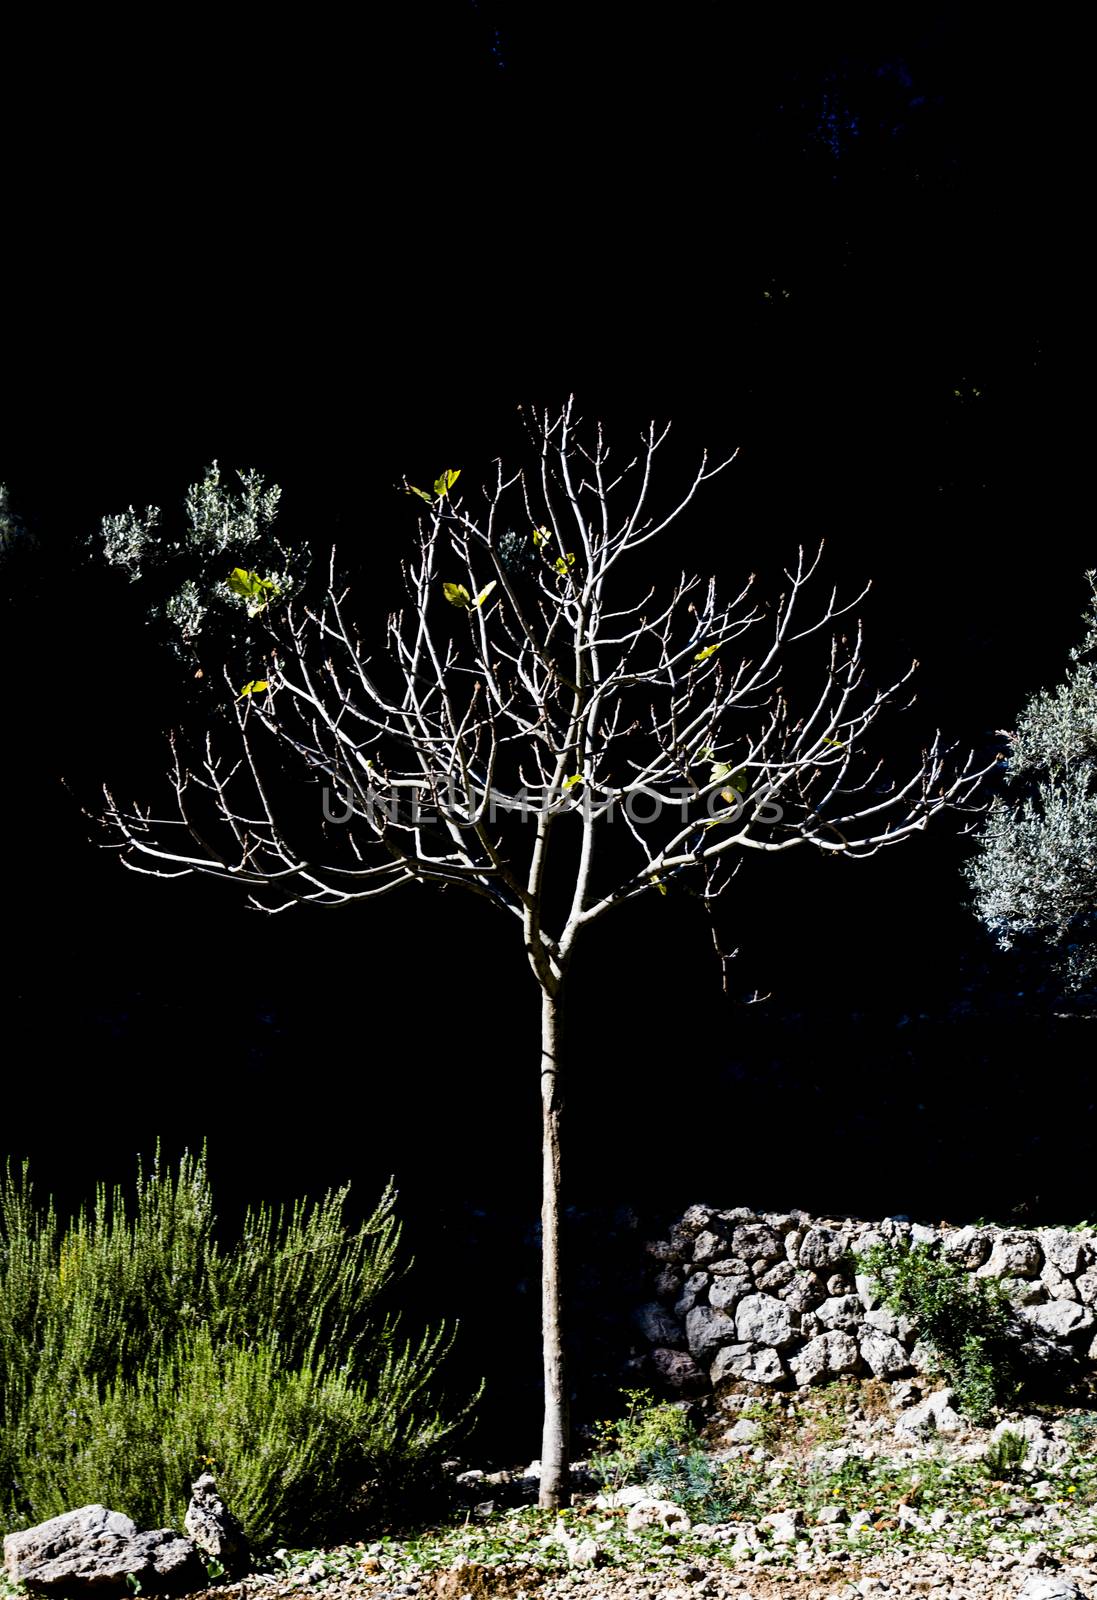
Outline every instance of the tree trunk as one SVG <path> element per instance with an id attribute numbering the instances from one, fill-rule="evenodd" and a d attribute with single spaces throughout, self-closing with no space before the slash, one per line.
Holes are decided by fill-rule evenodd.
<path id="1" fill-rule="evenodd" d="M 544 1375 L 544 1406 L 539 1507 L 555 1510 L 569 1503 L 569 1443 L 568 1394 L 562 1336 L 562 1302 L 560 1264 L 560 1131 L 561 1109 L 558 1044 L 559 1030 L 559 998 L 542 990 L 542 1049 L 541 1072 L 542 1125 L 542 1332 Z"/>

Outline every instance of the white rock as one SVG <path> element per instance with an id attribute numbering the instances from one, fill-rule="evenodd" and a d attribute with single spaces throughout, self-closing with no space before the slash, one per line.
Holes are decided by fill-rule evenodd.
<path id="1" fill-rule="evenodd" d="M 909 1371 L 911 1366 L 910 1358 L 904 1346 L 895 1338 L 875 1329 L 862 1332 L 859 1342 L 861 1356 L 875 1377 L 892 1378 Z"/>
<path id="2" fill-rule="evenodd" d="M 1022 1313 L 1026 1320 L 1041 1333 L 1049 1337 L 1059 1339 L 1080 1339 L 1092 1333 L 1095 1323 L 1093 1313 L 1073 1300 L 1056 1300 L 1047 1304 L 1025 1307 Z"/>
<path id="3" fill-rule="evenodd" d="M 863 1306 L 859 1296 L 844 1294 L 827 1298 L 814 1308 L 815 1314 L 825 1329 L 829 1330 L 836 1329 L 851 1332 L 863 1321 L 865 1314 Z"/>
<path id="4" fill-rule="evenodd" d="M 954 1395 L 951 1390 L 945 1389 L 929 1395 L 926 1399 L 905 1411 L 896 1422 L 894 1432 L 897 1439 L 903 1441 L 926 1438 L 935 1433 L 949 1433 L 961 1431 L 964 1426 L 964 1421 L 953 1405 Z"/>
<path id="5" fill-rule="evenodd" d="M 1086 1596 L 1080 1588 L 1066 1578 L 1055 1576 L 1034 1575 L 1027 1580 L 1022 1589 L 1018 1591 L 1017 1600 L 1086 1600 Z"/>
<path id="6" fill-rule="evenodd" d="M 686 1533 L 691 1529 L 691 1522 L 682 1507 L 673 1502 L 651 1498 L 645 1498 L 635 1503 L 629 1511 L 626 1524 L 629 1532 L 637 1532 L 654 1526 L 669 1532 Z"/>
<path id="7" fill-rule="evenodd" d="M 855 1371 L 860 1364 L 860 1352 L 856 1341 L 847 1333 L 840 1331 L 825 1332 L 809 1341 L 789 1363 L 799 1386 L 803 1387 L 829 1377 Z"/>
<path id="8" fill-rule="evenodd" d="M 773 1296 L 754 1293 L 743 1298 L 736 1307 L 735 1328 L 738 1341 L 760 1345 L 773 1349 L 780 1349 L 794 1342 L 796 1337 L 795 1315 L 787 1303 Z"/>

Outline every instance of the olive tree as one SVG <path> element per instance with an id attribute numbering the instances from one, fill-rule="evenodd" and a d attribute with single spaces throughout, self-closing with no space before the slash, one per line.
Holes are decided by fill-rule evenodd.
<path id="1" fill-rule="evenodd" d="M 598 425 L 584 426 L 572 403 L 533 419 L 531 460 L 511 473 L 498 462 L 472 495 L 454 469 L 426 489 L 406 485 L 421 510 L 404 573 L 407 601 L 373 642 L 365 638 L 333 553 L 315 592 L 263 590 L 261 572 L 236 578 L 268 623 L 266 665 L 245 683 L 227 674 L 228 732 L 172 741 L 171 807 L 119 804 L 109 793 L 103 818 L 128 867 L 158 875 L 203 874 L 237 883 L 255 905 L 275 915 L 301 903 L 340 908 L 417 884 L 459 887 L 478 897 L 522 943 L 540 1010 L 539 1072 L 542 1121 L 542 1303 L 544 1395 L 540 1504 L 555 1508 L 568 1493 L 568 1416 L 561 1315 L 560 1243 L 562 1010 L 573 965 L 593 924 L 682 878 L 710 905 L 746 851 L 773 853 L 804 846 L 838 856 L 865 857 L 921 831 L 938 812 L 967 807 L 982 773 L 934 739 L 895 777 L 866 750 L 867 735 L 885 708 L 905 702 L 910 673 L 878 689 L 866 683 L 860 627 L 845 624 L 860 599 L 817 590 L 821 551 L 797 554 L 781 594 L 767 606 L 755 602 L 753 576 L 728 600 L 713 581 L 684 574 L 658 594 L 650 583 L 649 546 L 681 520 L 704 485 L 730 465 L 701 454 L 697 466 L 656 510 L 657 462 L 669 428 L 649 425 L 634 452 L 618 461 Z M 287 761 L 323 784 L 323 803 L 310 810 L 288 796 Z"/>
<path id="2" fill-rule="evenodd" d="M 977 915 L 1004 949 L 1026 940 L 1043 952 L 1066 991 L 1075 995 L 1097 988 L 1097 633 L 1097 573 L 1087 574 L 1091 592 L 1082 643 L 1070 650 L 1071 664 L 1063 682 L 1050 690 L 1040 690 L 1025 703 L 1008 738 L 1004 792 L 993 800 L 978 839 L 978 849 L 966 869 Z"/>

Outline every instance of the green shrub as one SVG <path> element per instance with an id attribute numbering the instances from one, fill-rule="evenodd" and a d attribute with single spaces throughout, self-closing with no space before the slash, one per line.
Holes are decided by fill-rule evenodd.
<path id="1" fill-rule="evenodd" d="M 1028 1455 L 1028 1443 L 1022 1434 L 1010 1429 L 1005 1429 L 999 1438 L 988 1446 L 980 1463 L 982 1471 L 992 1480 L 1002 1482 L 1015 1482 Z"/>
<path id="2" fill-rule="evenodd" d="M 683 1411 L 671 1403 L 656 1403 L 649 1390 L 622 1390 L 627 1410 L 622 1418 L 597 1424 L 595 1432 L 599 1451 L 591 1457 L 591 1466 L 607 1491 L 614 1492 L 629 1483 L 648 1485 L 661 1497 L 686 1507 L 693 1521 L 714 1522 L 726 1521 L 736 1508 L 724 1482 L 725 1475 L 704 1453 L 700 1436 Z"/>
<path id="3" fill-rule="evenodd" d="M 344 1219 L 347 1188 L 285 1212 L 249 1211 L 239 1240 L 227 1249 L 218 1244 L 204 1159 L 184 1156 L 173 1176 L 157 1157 L 148 1176 L 139 1171 L 135 1205 L 100 1187 L 93 1207 L 62 1228 L 53 1207 L 37 1208 L 26 1169 L 0 1181 L 0 1516 L 13 1528 L 94 1501 L 127 1513 L 142 1526 L 181 1525 L 191 1479 L 207 1463 L 255 1548 L 322 1537 L 337 1530 L 354 1510 L 369 1515 L 363 1486 L 396 1491 L 422 1475 L 471 1406 L 447 1422 L 427 1396 L 452 1340 L 441 1327 L 414 1346 L 397 1340 L 397 1317 L 382 1310 L 383 1294 L 394 1278 L 399 1235 L 391 1184 L 365 1225 L 353 1231 Z"/>
<path id="4" fill-rule="evenodd" d="M 858 1269 L 869 1276 L 890 1309 L 916 1323 L 920 1337 L 932 1350 L 940 1371 L 956 1393 L 961 1410 L 975 1423 L 985 1422 L 995 1408 L 1011 1401 L 1018 1393 L 1020 1373 L 1019 1345 L 1012 1305 L 997 1280 L 972 1278 L 959 1264 L 935 1254 L 930 1245 L 903 1246 L 880 1243 L 858 1258 Z"/>

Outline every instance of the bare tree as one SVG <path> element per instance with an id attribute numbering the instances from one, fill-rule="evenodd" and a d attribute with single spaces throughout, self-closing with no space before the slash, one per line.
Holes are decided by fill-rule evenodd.
<path id="1" fill-rule="evenodd" d="M 810 611 L 806 597 L 821 557 L 801 552 L 772 608 L 753 603 L 753 577 L 730 602 L 719 598 L 715 583 L 684 575 L 660 598 L 643 582 L 644 549 L 682 516 L 703 484 L 729 465 L 705 457 L 668 508 L 653 511 L 655 462 L 669 430 L 650 425 L 635 456 L 617 465 L 599 426 L 584 429 L 571 403 L 533 422 L 536 462 L 508 477 L 500 464 L 475 503 L 456 494 L 457 472 L 446 472 L 427 493 L 415 548 L 404 569 L 410 604 L 389 618 L 385 643 L 372 654 L 359 637 L 333 555 L 324 592 L 311 602 L 298 594 L 270 622 L 269 670 L 237 695 L 229 749 L 211 731 L 195 756 L 173 739 L 173 816 L 108 801 L 105 818 L 128 866 L 162 876 L 201 873 L 242 883 L 255 906 L 276 913 L 302 901 L 329 907 L 374 899 L 410 882 L 462 886 L 498 910 L 521 939 L 539 992 L 541 1025 L 543 1354 L 545 1398 L 540 1505 L 557 1508 L 568 1494 L 568 1424 L 560 1297 L 561 1007 L 578 941 L 594 921 L 643 894 L 663 893 L 682 874 L 708 906 L 745 850 L 776 852 L 804 845 L 837 855 L 868 856 L 921 830 L 938 811 L 967 808 L 982 772 L 933 741 L 898 779 L 864 753 L 865 737 L 883 709 L 903 701 L 910 673 L 881 691 L 866 686 L 859 629 L 834 631 L 864 595 L 842 603 L 832 590 Z M 300 762 L 324 787 L 323 820 L 289 801 L 279 752 Z M 809 640 L 824 645 L 810 676 L 790 664 Z"/>

